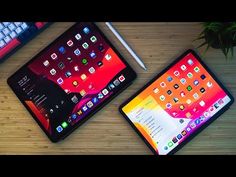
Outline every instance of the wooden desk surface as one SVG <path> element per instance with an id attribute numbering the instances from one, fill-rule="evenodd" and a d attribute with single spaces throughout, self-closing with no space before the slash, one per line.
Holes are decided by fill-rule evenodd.
<path id="1" fill-rule="evenodd" d="M 106 27 L 103 23 L 98 23 L 99 26 L 115 45 L 127 60 L 138 73 L 138 77 L 134 84 L 122 93 L 101 111 L 93 117 L 78 129 L 65 140 L 57 144 L 51 143 L 13 93 L 9 88 L 6 82 L 7 78 L 54 39 L 73 24 L 71 23 L 55 23 L 34 39 L 16 53 L 2 64 L 0 66 L 0 154 L 152 154 L 151 152 L 129 125 L 123 117 L 119 114 L 117 109 L 119 105 L 137 90 L 143 86 L 147 81 L 160 71 L 185 49 L 191 47 L 196 47 L 199 43 L 192 42 L 201 31 L 201 27 L 200 23 L 123 23 L 114 23 L 114 25 L 140 56 L 144 61 L 148 68 L 147 73 L 140 68 L 129 54 Z M 230 109 L 177 153 L 178 154 L 236 154 L 236 103 Z M 227 62 L 220 50 L 210 49 L 205 56 L 205 61 L 219 77 L 236 98 L 236 59 Z M 198 52 L 203 53 L 203 48 Z"/>

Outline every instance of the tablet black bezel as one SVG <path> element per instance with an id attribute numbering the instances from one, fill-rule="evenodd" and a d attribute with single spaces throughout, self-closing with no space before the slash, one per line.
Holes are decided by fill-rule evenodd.
<path id="1" fill-rule="evenodd" d="M 187 55 L 187 54 L 192 53 L 200 63 L 225 92 L 229 97 L 230 97 L 231 101 L 212 117 L 208 120 L 192 134 L 188 137 L 180 144 L 173 149 L 167 154 L 170 155 L 175 153 L 179 150 L 192 139 L 209 125 L 227 110 L 233 104 L 234 100 L 233 96 L 230 93 L 219 80 L 216 76 L 202 60 L 198 54 L 192 49 L 188 49 L 188 50 L 178 57 L 170 64 L 163 70 L 152 79 L 139 90 L 133 95 L 120 105 L 119 110 L 119 111 L 133 128 L 145 143 L 151 150 L 155 155 L 158 155 L 154 148 L 152 147 L 146 139 L 140 132 L 128 117 L 123 111 L 122 108 L 126 105 L 133 99 L 142 92 L 166 72 L 174 65 L 177 63 Z"/>
<path id="2" fill-rule="evenodd" d="M 113 45 L 105 35 L 98 27 L 95 23 L 91 23 L 93 24 L 95 29 L 99 32 L 102 37 L 107 43 L 114 51 L 119 57 L 126 66 L 126 68 L 122 71 L 127 70 L 125 71 L 129 72 L 130 81 L 126 83 L 123 87 L 118 90 L 112 95 L 107 99 L 105 100 L 97 107 L 85 117 L 74 125 L 70 130 L 68 130 L 66 134 L 62 134 L 62 136 L 56 137 L 49 134 L 47 130 L 44 128 L 42 124 L 32 110 L 26 105 L 25 100 L 22 100 L 21 97 L 16 88 L 13 87 L 14 77 L 16 75 L 22 70 L 26 67 L 32 62 L 37 59 L 37 57 L 45 51 L 49 49 L 52 45 L 63 37 L 66 33 L 72 29 L 77 25 L 80 23 L 84 23 L 82 22 L 77 22 L 64 32 L 60 35 L 42 50 L 19 69 L 12 75 L 6 80 L 8 84 L 20 101 L 25 107 L 29 112 L 34 119 L 50 140 L 53 142 L 57 142 L 63 139 L 64 139 L 80 126 L 106 105 L 112 100 L 120 93 L 125 90 L 128 86 L 132 84 L 132 82 L 136 79 L 137 75 L 136 73 L 120 53 Z"/>

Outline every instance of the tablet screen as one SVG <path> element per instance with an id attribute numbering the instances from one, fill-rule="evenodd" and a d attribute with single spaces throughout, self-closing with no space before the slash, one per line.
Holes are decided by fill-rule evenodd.
<path id="1" fill-rule="evenodd" d="M 222 87 L 218 83 L 192 52 L 189 52 L 172 65 L 145 88 L 126 104 L 122 107 L 122 111 L 130 121 L 156 152 L 158 154 L 167 154 L 184 141 L 210 119 L 225 107 L 228 103 L 232 101 L 230 97 Z"/>
<path id="2" fill-rule="evenodd" d="M 69 132 L 89 115 L 99 108 L 114 95 L 132 81 L 136 76 L 134 72 L 99 30 L 93 23 L 77 23 L 68 30 L 17 72 L 9 79 L 9 84 L 21 100 L 36 118 L 41 127 L 45 130 L 49 137 L 54 141 L 58 140 Z"/>

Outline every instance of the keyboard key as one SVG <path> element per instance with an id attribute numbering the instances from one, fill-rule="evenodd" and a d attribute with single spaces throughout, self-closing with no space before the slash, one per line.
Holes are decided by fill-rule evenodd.
<path id="1" fill-rule="evenodd" d="M 7 35 L 4 39 L 5 43 L 9 43 L 11 40 L 12 39 L 8 36 Z"/>
<path id="2" fill-rule="evenodd" d="M 0 42 L 0 48 L 3 48 L 5 45 L 5 43 L 2 39 Z"/>
<path id="3" fill-rule="evenodd" d="M 9 22 L 3 22 L 3 25 L 6 27 L 11 23 Z"/>
<path id="4" fill-rule="evenodd" d="M 3 31 L 4 35 L 8 35 L 10 32 L 11 31 L 7 28 L 4 28 Z"/>
<path id="5" fill-rule="evenodd" d="M 28 28 L 28 25 L 24 22 L 21 26 L 22 29 L 25 30 Z"/>
<path id="6" fill-rule="evenodd" d="M 4 34 L 0 32 L 0 40 L 2 40 L 5 36 L 6 35 L 2 35 Z"/>
<path id="7" fill-rule="evenodd" d="M 23 23 L 21 22 L 15 22 L 14 24 L 18 27 Z"/>
<path id="8" fill-rule="evenodd" d="M 15 30 L 17 34 L 20 34 L 22 32 L 22 28 L 21 27 L 17 27 L 19 28 L 15 28 L 17 29 Z"/>
<path id="9" fill-rule="evenodd" d="M 13 39 L 17 37 L 17 35 L 13 30 L 10 34 L 10 37 Z"/>
<path id="10" fill-rule="evenodd" d="M 0 29 L 1 31 L 4 27 L 2 23 L 0 23 Z"/>
<path id="11" fill-rule="evenodd" d="M 15 30 L 16 28 L 16 27 L 12 22 L 8 27 L 10 30 L 11 31 Z"/>

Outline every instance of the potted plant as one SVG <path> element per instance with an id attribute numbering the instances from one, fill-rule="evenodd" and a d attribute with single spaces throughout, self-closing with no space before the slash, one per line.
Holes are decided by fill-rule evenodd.
<path id="1" fill-rule="evenodd" d="M 210 47 L 217 49 L 221 49 L 227 60 L 228 57 L 229 59 L 229 53 L 231 53 L 230 57 L 234 57 L 234 53 L 233 49 L 235 45 L 236 47 L 236 22 L 206 22 L 204 23 L 203 24 L 203 30 L 200 34 L 198 38 L 195 40 L 204 40 L 204 42 L 198 46 L 198 48 L 203 46 L 207 45 L 206 50 L 205 50 L 206 52 L 209 48 Z"/>

